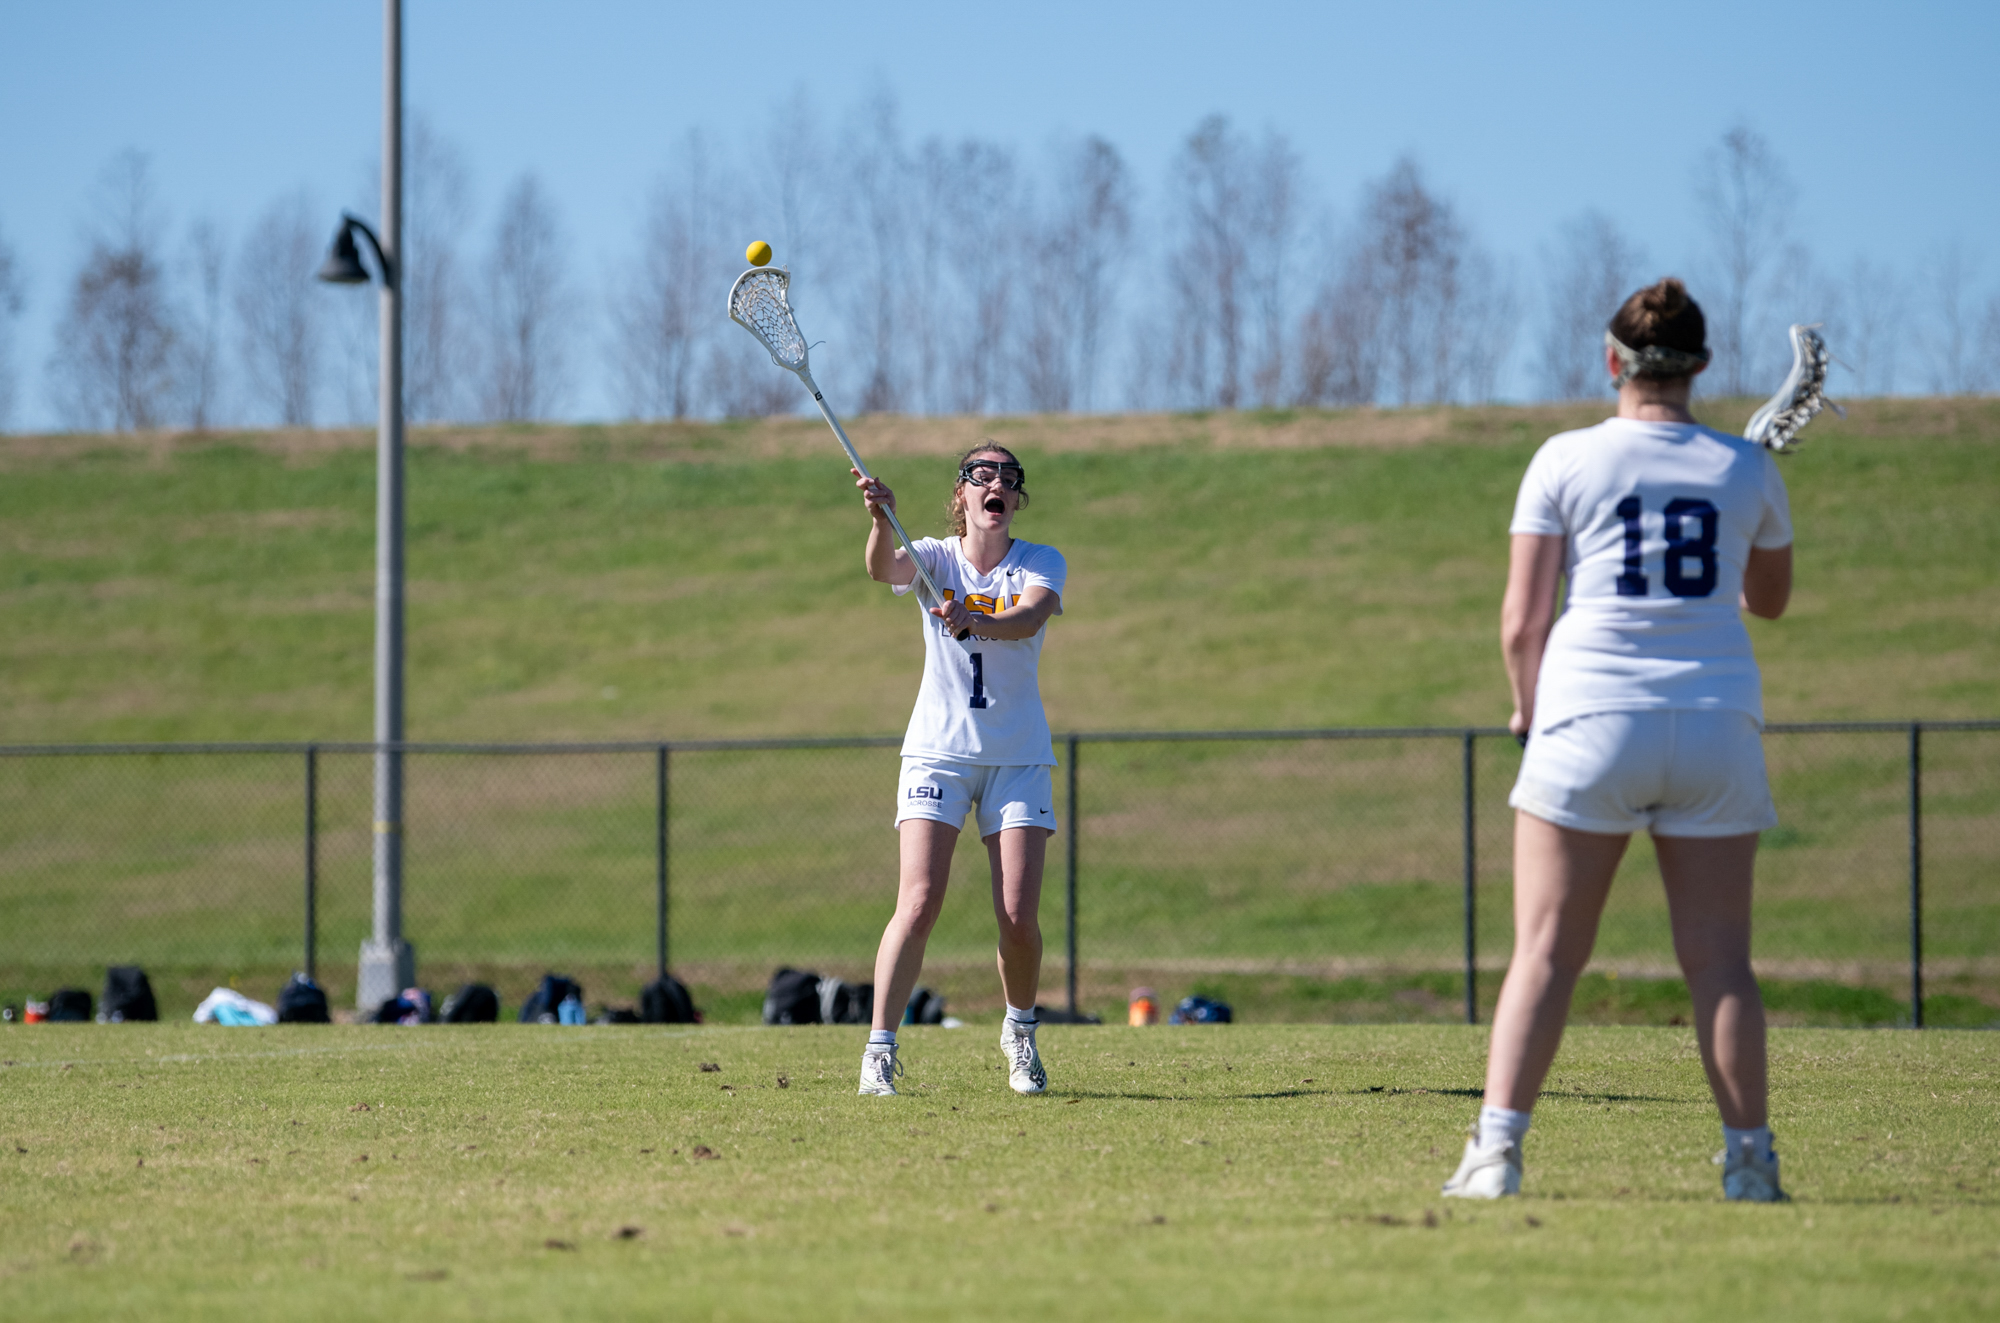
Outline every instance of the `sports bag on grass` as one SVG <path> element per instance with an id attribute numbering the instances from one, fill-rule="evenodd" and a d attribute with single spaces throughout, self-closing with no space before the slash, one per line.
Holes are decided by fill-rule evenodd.
<path id="1" fill-rule="evenodd" d="M 561 1008 L 565 1002 L 575 1000 L 580 1011 L 582 1000 L 582 990 L 576 982 L 564 976 L 551 973 L 545 975 L 538 988 L 524 1001 L 518 1016 L 519 1022 L 525 1024 L 553 1024 L 561 1022 Z"/>
<path id="2" fill-rule="evenodd" d="M 92 999 L 86 990 L 71 988 L 62 988 L 51 994 L 45 1019 L 51 1022 L 76 1021 L 89 1021 L 92 1017 Z"/>
<path id="3" fill-rule="evenodd" d="M 641 990 L 640 1018 L 644 1023 L 661 1024 L 678 1024 L 701 1023 L 702 1017 L 685 985 L 669 973 Z"/>
<path id="4" fill-rule="evenodd" d="M 784 967 L 775 971 L 769 983 L 763 1007 L 763 1022 L 767 1025 L 795 1025 L 821 1023 L 820 977 L 817 973 Z"/>
<path id="5" fill-rule="evenodd" d="M 855 984 L 833 977 L 819 980 L 820 1022 L 828 1024 L 869 1024 L 873 1018 L 874 984 Z"/>
<path id="6" fill-rule="evenodd" d="M 499 1000 L 496 992 L 489 986 L 482 983 L 471 983 L 462 986 L 443 1002 L 438 1018 L 443 1023 L 489 1023 L 497 1021 L 499 1013 Z"/>
<path id="7" fill-rule="evenodd" d="M 157 1004 L 149 980 L 143 970 L 135 966 L 113 966 L 107 968 L 99 1019 L 103 1022 L 114 1023 L 158 1020 Z"/>
<path id="8" fill-rule="evenodd" d="M 330 1023 L 329 1006 L 325 991 L 303 973 L 294 974 L 281 991 L 277 1000 L 277 1015 L 279 1023 Z"/>

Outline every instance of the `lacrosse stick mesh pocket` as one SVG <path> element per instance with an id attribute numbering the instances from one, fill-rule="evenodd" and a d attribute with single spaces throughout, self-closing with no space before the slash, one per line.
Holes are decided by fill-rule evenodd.
<path id="1" fill-rule="evenodd" d="M 1814 327 L 1794 324 L 1789 331 L 1794 354 L 1794 365 L 1776 394 L 1758 410 L 1744 430 L 1747 438 L 1780 453 L 1797 449 L 1799 431 L 1824 408 L 1831 405 L 1837 414 L 1844 412 L 1823 394 L 1831 359 L 1823 338 Z"/>
<path id="2" fill-rule="evenodd" d="M 750 331 L 767 350 L 777 365 L 793 372 L 800 372 L 807 363 L 807 346 L 787 301 L 788 273 L 780 268 L 746 272 L 737 282 L 730 294 L 730 317 Z"/>

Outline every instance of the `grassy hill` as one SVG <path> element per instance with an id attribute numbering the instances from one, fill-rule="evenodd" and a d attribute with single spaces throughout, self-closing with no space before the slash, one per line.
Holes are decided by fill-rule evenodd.
<path id="1" fill-rule="evenodd" d="M 1026 459 L 1034 502 L 1018 529 L 1066 552 L 1072 582 L 1044 659 L 1045 693 L 1056 729 L 1499 722 L 1508 710 L 1495 639 L 1508 513 L 1521 470 L 1544 435 L 1603 415 L 1601 406 L 993 419 L 859 418 L 854 438 L 899 492 L 912 530 L 939 531 L 952 454 L 983 435 L 1003 439 Z M 905 606 L 865 579 L 858 556 L 865 525 L 836 448 L 816 419 L 749 423 L 416 431 L 409 466 L 409 732 L 413 739 L 786 735 L 897 732 L 908 715 L 922 645 Z M 371 697 L 373 459 L 370 433 L 214 435 L 210 437 L 0 437 L 0 741 L 367 738 Z M 1784 622 L 1753 622 L 1772 719 L 1993 715 L 2000 634 L 2000 400 L 1864 401 L 1846 422 L 1823 416 L 1787 469 L 1798 529 L 1798 596 Z M 1748 401 L 1705 404 L 1718 425 L 1740 425 Z"/>
<path id="2" fill-rule="evenodd" d="M 855 422 L 855 439 L 899 492 L 912 530 L 939 531 L 955 453 L 993 435 L 1024 456 L 1034 500 L 1019 529 L 1066 552 L 1072 578 L 1043 659 L 1044 688 L 1056 730 L 1500 723 L 1508 708 L 1496 637 L 1508 518 L 1519 475 L 1543 436 L 1602 416 L 1592 407 Z M 419 741 L 892 734 L 906 722 L 921 660 L 912 607 L 867 581 L 859 562 L 865 521 L 833 442 L 817 419 L 750 423 L 422 431 L 413 436 L 409 481 L 409 734 Z M 373 439 L 369 434 L 0 438 L 0 742 L 368 738 L 372 665 Z M 1108 1011 L 1133 983 L 1222 994 L 1256 1018 L 1451 1018 L 1461 929 L 1459 751 L 1455 741 L 1085 747 L 1079 877 L 1084 1004 Z M 176 1014 L 226 977 L 267 998 L 298 960 L 300 760 L 265 758 L 0 759 L 0 997 L 97 979 L 110 958 L 147 963 Z M 1989 717 L 2000 713 L 2000 400 L 1865 401 L 1847 423 L 1824 417 L 1786 468 L 1798 530 L 1798 592 L 1784 621 L 1752 622 L 1773 719 Z M 583 977 L 593 996 L 630 997 L 653 946 L 654 790 L 651 758 L 438 758 L 411 763 L 407 921 L 433 987 L 480 976 L 516 1003 L 551 961 Z M 894 750 L 676 756 L 673 786 L 673 954 L 712 1012 L 754 1018 L 764 976 L 781 961 L 864 978 L 895 865 L 885 797 Z M 1893 1023 L 1907 943 L 1905 741 L 1893 735 L 1774 738 L 1769 752 L 1784 825 L 1767 835 L 1759 882 L 1759 953 L 1780 1018 L 1817 1023 Z M 1990 898 L 2000 822 L 2000 736 L 1937 736 L 1926 742 L 1926 881 L 1932 1022 L 1990 1023 L 2000 1013 L 2000 910 Z M 369 916 L 372 836 L 366 758 L 325 757 L 317 796 L 321 975 L 341 999 Z M 1583 998 L 1595 1018 L 1667 1022 L 1684 1013 L 1656 883 L 1617 889 Z M 1482 1001 L 1508 948 L 1509 741 L 1489 740 L 1477 752 Z M 989 914 L 978 883 L 955 887 L 926 974 L 966 1011 L 995 1010 Z M 1740 425 L 1750 401 L 1706 403 L 1718 425 Z M 957 876 L 984 871 L 977 841 L 965 842 Z M 1055 958 L 1062 910 L 1053 898 L 1043 913 Z M 1626 870 L 1651 871 L 1643 842 Z"/>

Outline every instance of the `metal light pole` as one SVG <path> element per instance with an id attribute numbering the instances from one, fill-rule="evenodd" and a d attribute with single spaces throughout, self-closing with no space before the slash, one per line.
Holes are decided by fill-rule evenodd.
<path id="1" fill-rule="evenodd" d="M 384 48 L 381 236 L 357 219 L 346 215 L 319 278 L 339 283 L 366 282 L 353 237 L 357 231 L 371 242 L 380 270 L 380 349 L 378 443 L 374 757 L 373 926 L 360 948 L 356 993 L 357 1008 L 370 1011 L 414 983 L 414 951 L 402 935 L 403 761 L 399 746 L 404 737 L 404 536 L 401 296 L 401 0 L 384 0 Z"/>

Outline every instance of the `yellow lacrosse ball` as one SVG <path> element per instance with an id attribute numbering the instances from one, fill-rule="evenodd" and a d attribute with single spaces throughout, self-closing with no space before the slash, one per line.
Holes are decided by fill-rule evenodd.
<path id="1" fill-rule="evenodd" d="M 768 242 L 759 240 L 751 243 L 747 248 L 745 254 L 747 260 L 751 265 L 760 267 L 769 263 L 773 255 L 771 247 Z"/>

